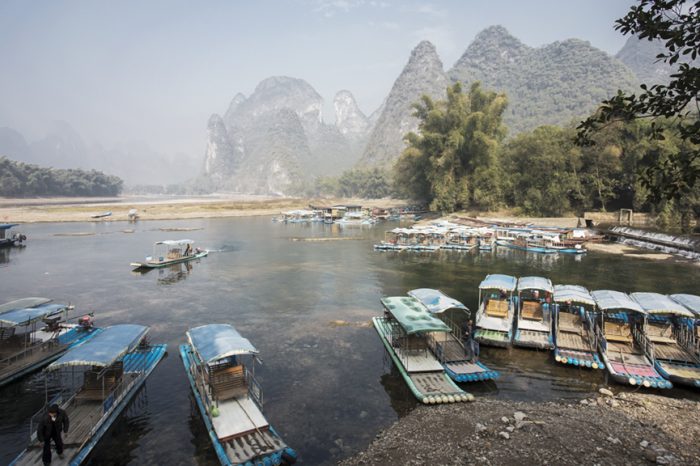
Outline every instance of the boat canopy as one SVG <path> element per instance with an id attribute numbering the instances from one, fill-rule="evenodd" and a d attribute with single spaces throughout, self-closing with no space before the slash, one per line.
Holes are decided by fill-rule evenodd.
<path id="1" fill-rule="evenodd" d="M 554 301 L 560 303 L 570 302 L 595 306 L 595 301 L 588 290 L 584 287 L 577 285 L 555 285 L 553 297 Z"/>
<path id="2" fill-rule="evenodd" d="M 548 278 L 535 276 L 526 276 L 518 279 L 517 289 L 520 290 L 543 290 L 551 293 L 553 290 L 552 282 Z"/>
<path id="3" fill-rule="evenodd" d="M 180 240 L 166 240 L 157 242 L 154 244 L 159 245 L 176 246 L 180 245 L 193 244 L 194 242 L 193 240 L 187 239 L 182 239 Z"/>
<path id="4" fill-rule="evenodd" d="M 68 351 L 60 358 L 47 367 L 48 372 L 68 366 L 89 366 L 108 367 L 125 355 L 135 349 L 150 329 L 146 326 L 133 324 L 121 324 L 108 327 L 84 343 Z"/>
<path id="5" fill-rule="evenodd" d="M 385 307 L 399 323 L 407 334 L 416 334 L 426 332 L 451 332 L 450 328 L 441 320 L 431 315 L 425 307 L 416 299 L 412 297 L 387 297 L 380 300 Z"/>
<path id="6" fill-rule="evenodd" d="M 449 309 L 462 309 L 468 312 L 468 308 L 462 303 L 457 300 L 446 295 L 439 290 L 424 288 L 419 289 L 415 289 L 408 292 L 408 295 L 413 297 L 420 301 L 428 310 L 429 312 L 434 314 L 443 312 Z"/>
<path id="7" fill-rule="evenodd" d="M 512 292 L 516 289 L 517 283 L 517 279 L 511 276 L 500 274 L 490 274 L 480 283 L 479 288 L 482 289 L 500 289 Z"/>
<path id="8" fill-rule="evenodd" d="M 20 326 L 27 326 L 44 318 L 51 315 L 56 314 L 66 309 L 66 305 L 54 304 L 47 304 L 36 307 L 10 310 L 0 314 L 0 325 L 5 325 L 13 327 Z"/>
<path id="9" fill-rule="evenodd" d="M 591 293 L 599 309 L 605 312 L 619 310 L 628 310 L 644 314 L 646 313 L 640 305 L 626 294 L 622 292 L 611 290 L 596 290 Z"/>
<path id="10" fill-rule="evenodd" d="M 3 313 L 12 310 L 31 308 L 44 304 L 51 302 L 52 300 L 47 298 L 33 297 L 29 297 L 16 300 L 0 305 L 0 313 Z"/>
<path id="11" fill-rule="evenodd" d="M 7 230 L 14 227 L 20 225 L 18 224 L 0 224 L 0 230 Z"/>
<path id="12" fill-rule="evenodd" d="M 257 354 L 258 350 L 232 326 L 228 324 L 211 324 L 193 328 L 186 332 L 188 339 L 194 350 L 199 356 L 201 360 L 208 364 L 232 356 L 250 354 Z"/>
<path id="13" fill-rule="evenodd" d="M 649 314 L 671 314 L 690 318 L 695 317 L 693 313 L 680 304 L 672 300 L 668 297 L 659 293 L 643 292 L 636 292 L 631 294 L 632 298 L 639 303 L 644 310 Z"/>
<path id="14" fill-rule="evenodd" d="M 674 294 L 669 296 L 675 301 L 681 304 L 695 314 L 695 316 L 700 318 L 700 296 L 688 294 Z"/>

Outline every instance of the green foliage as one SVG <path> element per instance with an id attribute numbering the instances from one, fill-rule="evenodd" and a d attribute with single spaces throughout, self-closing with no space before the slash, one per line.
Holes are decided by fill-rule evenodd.
<path id="1" fill-rule="evenodd" d="M 435 101 L 424 95 L 419 103 L 414 104 L 414 114 L 419 120 L 419 134 L 410 133 L 405 136 L 408 146 L 395 165 L 394 172 L 396 191 L 417 200 L 428 202 L 432 210 L 450 212 L 473 204 L 487 208 L 494 207 L 499 202 L 498 149 L 506 133 L 501 119 L 507 103 L 504 95 L 485 91 L 476 83 L 472 85 L 468 93 L 463 93 L 461 86 L 458 82 L 447 89 L 447 101 Z"/>
<path id="2" fill-rule="evenodd" d="M 332 177 L 321 177 L 316 179 L 312 188 L 305 190 L 304 194 L 308 196 L 322 196 L 355 197 L 369 199 L 388 197 L 391 193 L 391 186 L 388 174 L 380 168 L 375 167 L 368 169 L 353 169 L 343 172 L 338 178 Z"/>
<path id="3" fill-rule="evenodd" d="M 687 59 L 695 60 L 700 53 L 700 2 L 689 2 L 685 0 L 640 0 L 638 5 L 632 6 L 626 16 L 617 20 L 615 28 L 624 34 L 637 35 L 640 39 L 661 40 L 665 42 L 665 51 L 656 57 L 662 61 L 677 67 L 668 84 L 645 83 L 641 86 L 642 92 L 638 95 L 618 91 L 617 95 L 610 99 L 603 101 L 598 112 L 579 124 L 577 142 L 581 145 L 593 144 L 593 135 L 609 124 L 620 121 L 628 122 L 645 117 L 653 121 L 648 137 L 660 141 L 672 133 L 696 147 L 691 150 L 668 153 L 653 160 L 645 167 L 641 181 L 647 188 L 654 201 L 673 199 L 678 200 L 694 191 L 700 172 L 700 122 L 697 111 L 697 97 L 700 92 L 699 68 Z M 662 119 L 665 123 L 664 127 L 656 126 Z"/>
<path id="4" fill-rule="evenodd" d="M 58 169 L 46 168 L 10 160 L 5 157 L 0 157 L 0 196 L 15 196 L 19 197 L 28 196 L 117 196 L 122 190 L 123 182 L 120 178 L 108 175 L 95 170 L 88 171 L 72 169 Z"/>

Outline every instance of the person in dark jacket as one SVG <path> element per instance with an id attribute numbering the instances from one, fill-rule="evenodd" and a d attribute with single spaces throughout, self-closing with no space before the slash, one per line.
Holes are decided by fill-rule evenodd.
<path id="1" fill-rule="evenodd" d="M 63 448 L 62 433 L 67 433 L 69 429 L 69 419 L 67 413 L 55 404 L 53 404 L 48 408 L 48 412 L 42 418 L 37 427 L 37 437 L 39 442 L 43 442 L 43 454 L 42 459 L 45 466 L 51 463 L 51 440 L 53 439 L 55 443 L 58 456 L 62 459 L 63 453 Z"/>

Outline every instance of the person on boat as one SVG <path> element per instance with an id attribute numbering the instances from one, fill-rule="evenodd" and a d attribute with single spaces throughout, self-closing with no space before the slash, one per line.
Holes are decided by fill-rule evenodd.
<path id="1" fill-rule="evenodd" d="M 189 244 L 187 244 L 184 252 L 184 256 L 188 256 L 191 255 L 192 251 L 191 245 Z"/>
<path id="2" fill-rule="evenodd" d="M 42 460 L 44 465 L 50 464 L 52 460 L 51 449 L 51 440 L 54 440 L 59 458 L 63 458 L 63 446 L 62 433 L 67 433 L 69 428 L 69 419 L 67 413 L 63 410 L 59 408 L 57 404 L 53 404 L 48 408 L 48 412 L 41 418 L 37 428 L 37 437 L 39 442 L 43 444 L 43 451 Z"/>
<path id="3" fill-rule="evenodd" d="M 478 342 L 474 339 L 476 330 L 472 320 L 468 320 L 463 324 L 462 331 L 462 337 L 463 343 L 466 353 L 467 358 L 470 362 L 474 362 L 478 357 L 479 353 L 479 349 Z"/>

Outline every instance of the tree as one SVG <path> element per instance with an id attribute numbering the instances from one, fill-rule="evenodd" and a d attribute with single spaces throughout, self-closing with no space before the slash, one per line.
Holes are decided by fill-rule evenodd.
<path id="1" fill-rule="evenodd" d="M 505 95 L 483 90 L 478 82 L 472 85 L 468 93 L 463 93 L 460 82 L 447 87 L 447 101 L 434 101 L 428 96 L 423 96 L 420 102 L 414 104 L 414 114 L 419 120 L 419 133 L 408 133 L 405 137 L 408 145 L 394 167 L 396 190 L 415 199 L 428 202 L 432 210 L 449 212 L 472 205 L 488 208 L 493 207 L 499 200 L 499 179 L 497 171 L 497 156 L 500 144 L 505 135 L 505 129 L 502 123 L 502 115 L 507 104 Z"/>
<path id="2" fill-rule="evenodd" d="M 671 119 L 670 126 L 681 138 L 694 146 L 693 150 L 677 152 L 666 157 L 657 159 L 646 167 L 641 180 L 654 200 L 667 199 L 678 199 L 693 192 L 700 173 L 700 126 L 697 97 L 700 90 L 700 69 L 687 59 L 695 60 L 700 53 L 700 1 L 690 2 L 686 0 L 640 0 L 638 5 L 631 7 L 627 15 L 616 21 L 615 29 L 624 34 L 635 34 L 641 39 L 664 41 L 666 52 L 659 54 L 656 59 L 677 67 L 667 85 L 648 83 L 642 84 L 640 94 L 629 95 L 622 91 L 610 99 L 604 101 L 596 113 L 578 125 L 577 144 L 590 146 L 593 134 L 612 122 L 647 118 L 653 120 L 651 135 L 659 141 L 666 136 L 656 124 L 658 119 L 665 118 Z"/>

